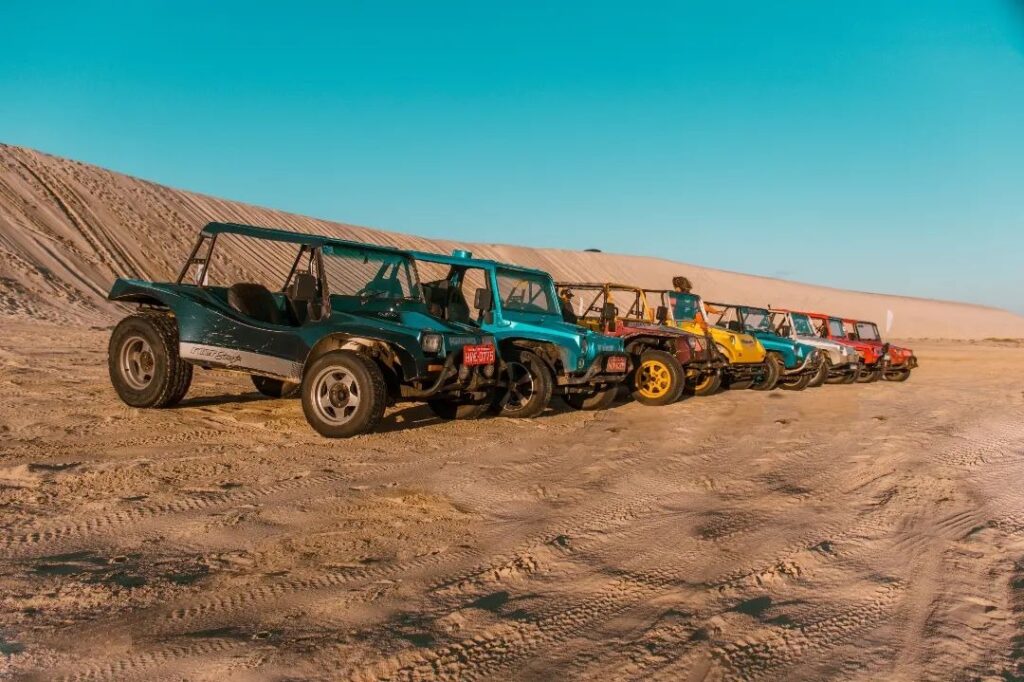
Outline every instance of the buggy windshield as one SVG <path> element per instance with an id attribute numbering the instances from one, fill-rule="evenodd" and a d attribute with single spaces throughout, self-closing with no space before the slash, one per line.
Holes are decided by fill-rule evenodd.
<path id="1" fill-rule="evenodd" d="M 499 268 L 496 274 L 498 293 L 504 310 L 561 316 L 560 309 L 555 300 L 554 285 L 550 277 L 537 273 Z"/>
<path id="2" fill-rule="evenodd" d="M 748 328 L 766 332 L 773 332 L 769 311 L 763 309 L 743 307 L 739 309 L 742 315 L 744 325 Z"/>
<path id="3" fill-rule="evenodd" d="M 879 341 L 880 337 L 876 325 L 872 323 L 862 322 L 857 322 L 856 327 L 857 335 L 859 339 L 869 341 Z"/>
<path id="4" fill-rule="evenodd" d="M 336 245 L 326 245 L 322 248 L 324 268 L 330 292 L 339 295 L 357 296 L 368 299 L 401 300 L 421 300 L 420 288 L 415 268 L 411 259 L 403 254 Z"/>
<path id="5" fill-rule="evenodd" d="M 807 315 L 793 313 L 791 317 L 796 334 L 800 336 L 816 336 L 815 331 Z"/>
<path id="6" fill-rule="evenodd" d="M 842 338 L 846 338 L 846 335 L 842 321 L 836 318 L 829 318 L 828 322 L 830 335 L 834 337 Z"/>

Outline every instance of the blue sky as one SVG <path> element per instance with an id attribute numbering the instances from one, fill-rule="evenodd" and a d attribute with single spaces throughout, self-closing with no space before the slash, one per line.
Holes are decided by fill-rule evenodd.
<path id="1" fill-rule="evenodd" d="M 54 2 L 5 6 L 5 42 L 0 55 L 0 139 L 188 189 L 322 217 L 430 236 L 659 255 L 710 266 L 850 288 L 979 302 L 1024 311 L 1024 7 L 1012 0 L 836 2 L 444 3 Z"/>

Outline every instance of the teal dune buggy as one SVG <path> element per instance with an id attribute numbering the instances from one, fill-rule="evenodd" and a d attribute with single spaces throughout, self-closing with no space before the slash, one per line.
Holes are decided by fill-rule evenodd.
<path id="1" fill-rule="evenodd" d="M 564 321 L 553 280 L 547 272 L 472 257 L 470 252 L 457 250 L 450 256 L 414 251 L 418 269 L 424 277 L 423 289 L 432 312 L 449 322 L 478 323 L 484 331 L 496 339 L 503 362 L 503 385 L 494 408 L 505 416 L 530 417 L 542 413 L 553 395 L 559 395 L 571 408 L 588 410 L 601 409 L 611 405 L 631 366 L 622 341 Z"/>
<path id="2" fill-rule="evenodd" d="M 121 400 L 135 407 L 168 407 L 182 400 L 189 388 L 194 366 L 249 373 L 258 391 L 278 397 L 301 392 L 303 411 L 312 428 L 326 437 L 347 437 L 373 429 L 390 403 L 407 400 L 427 401 L 437 415 L 450 418 L 481 415 L 492 403 L 501 363 L 493 337 L 471 323 L 439 319 L 428 312 L 412 255 L 406 251 L 309 234 L 213 222 L 205 226 L 176 281 L 170 284 L 118 278 L 109 293 L 109 300 L 138 304 L 141 310 L 118 323 L 109 342 L 109 375 Z M 241 246 L 236 256 L 223 251 L 227 246 Z M 280 279 L 271 279 L 276 266 Z"/>
<path id="3" fill-rule="evenodd" d="M 767 352 L 767 359 L 770 374 L 776 377 L 773 385 L 790 390 L 803 390 L 818 378 L 823 360 L 822 351 L 806 344 L 778 335 L 773 327 L 771 312 L 765 308 L 708 302 L 708 308 L 717 310 L 712 319 L 712 324 L 738 332 L 751 334 L 762 344 Z"/>

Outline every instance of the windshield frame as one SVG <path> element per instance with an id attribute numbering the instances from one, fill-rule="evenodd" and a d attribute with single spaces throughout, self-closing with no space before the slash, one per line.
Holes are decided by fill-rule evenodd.
<path id="1" fill-rule="evenodd" d="M 858 339 L 870 342 L 881 342 L 881 337 L 876 324 L 872 322 L 858 321 L 854 324 Z M 871 337 L 865 337 L 861 332 L 861 327 L 863 326 L 869 328 L 874 336 Z"/>
<path id="2" fill-rule="evenodd" d="M 346 296 L 371 301 L 371 300 L 400 302 L 405 301 L 424 303 L 423 291 L 415 259 L 412 255 L 401 252 L 382 251 L 378 249 L 328 243 L 318 248 L 323 275 L 323 287 L 328 296 Z M 349 293 L 338 292 L 332 286 L 333 282 L 327 267 L 330 258 L 348 259 L 353 257 L 357 262 L 362 255 L 364 265 L 371 262 L 378 262 L 378 275 L 386 265 L 403 266 L 406 282 L 409 292 L 400 296 L 376 296 L 361 294 L 357 291 Z M 333 251 L 343 251 L 353 255 L 336 255 Z M 373 279 L 364 284 L 372 283 Z"/>
<path id="3" fill-rule="evenodd" d="M 797 336 L 812 337 L 818 337 L 817 333 L 809 315 L 801 313 L 789 313 L 792 329 Z M 802 332 L 798 327 L 800 323 L 806 324 L 806 332 Z"/>
<path id="4" fill-rule="evenodd" d="M 847 339 L 845 328 L 841 319 L 840 318 L 828 317 L 828 329 L 830 336 L 836 338 Z"/>
<path id="5" fill-rule="evenodd" d="M 496 266 L 494 270 L 494 280 L 493 285 L 495 294 L 494 298 L 495 304 L 503 316 L 507 312 L 522 315 L 537 315 L 562 318 L 557 292 L 553 278 L 547 274 L 532 270 L 528 270 L 507 266 Z M 527 310 L 513 306 L 509 306 L 502 293 L 501 282 L 502 278 L 523 280 L 542 285 L 541 287 L 547 294 L 549 308 L 545 310 Z"/>
<path id="6" fill-rule="evenodd" d="M 771 319 L 771 313 L 768 309 L 748 306 L 737 306 L 737 310 L 742 321 L 744 329 L 770 333 L 775 333 Z M 748 317 L 751 313 L 761 315 L 763 320 L 763 325 L 753 325 L 748 322 Z"/>

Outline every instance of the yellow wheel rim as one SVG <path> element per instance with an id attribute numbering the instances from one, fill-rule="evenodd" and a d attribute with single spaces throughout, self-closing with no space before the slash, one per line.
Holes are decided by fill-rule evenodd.
<path id="1" fill-rule="evenodd" d="M 660 398 L 668 393 L 672 384 L 671 374 L 668 367 L 662 362 L 657 360 L 650 360 L 642 363 L 637 372 L 635 382 L 636 388 L 643 397 L 653 399 Z"/>

